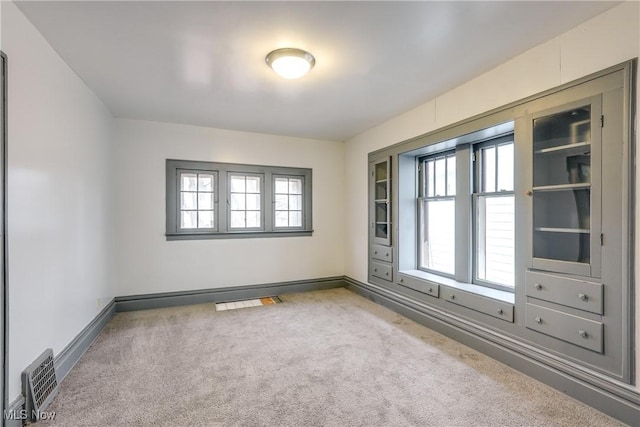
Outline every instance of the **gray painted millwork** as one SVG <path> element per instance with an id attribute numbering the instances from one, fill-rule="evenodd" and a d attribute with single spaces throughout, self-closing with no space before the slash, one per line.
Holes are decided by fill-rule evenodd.
<path id="1" fill-rule="evenodd" d="M 114 299 L 64 348 L 64 349 L 54 357 L 54 363 L 58 380 L 60 384 L 98 336 L 106 325 L 111 319 L 115 313 L 115 299 Z"/>
<path id="2" fill-rule="evenodd" d="M 393 262 L 393 253 L 391 248 L 387 246 L 379 245 L 372 245 L 372 258 L 380 261 L 389 262 Z"/>
<path id="3" fill-rule="evenodd" d="M 433 282 L 428 282 L 424 280 L 419 279 L 411 275 L 400 273 L 398 275 L 398 284 L 433 297 L 438 297 L 440 290 L 440 284 Z"/>
<path id="4" fill-rule="evenodd" d="M 598 401 L 601 392 L 619 388 L 622 383 L 631 384 L 634 378 L 633 300 L 634 173 L 634 80 L 636 64 L 634 60 L 467 120 L 369 154 L 370 168 L 378 162 L 391 160 L 391 216 L 396 219 L 389 244 L 393 254 L 390 274 L 378 274 L 380 260 L 374 253 L 376 241 L 370 239 L 369 276 L 366 286 L 401 304 L 419 305 L 423 313 L 445 319 L 448 324 L 463 322 L 469 326 L 462 338 L 495 336 L 490 353 L 498 355 L 515 347 L 525 357 L 543 364 L 542 369 L 533 369 L 525 363 L 527 373 L 539 373 L 542 380 L 556 386 L 564 383 L 555 376 L 569 376 L 580 379 L 580 387 L 570 382 L 560 387 L 570 387 L 580 399 L 610 414 Z M 513 292 L 495 290 L 494 294 L 473 283 L 473 256 L 472 197 L 457 197 L 470 193 L 472 145 L 513 134 L 516 171 L 514 179 L 515 219 L 515 288 Z M 456 265 L 454 277 L 447 277 L 417 271 L 418 250 L 417 209 L 418 183 L 417 157 L 453 149 L 456 153 L 457 172 L 456 211 Z M 587 209 L 589 222 L 568 218 L 580 225 L 555 223 L 550 226 L 534 223 L 534 196 L 539 194 L 538 203 L 548 203 L 560 213 L 568 200 L 561 200 L 566 192 L 575 206 L 580 202 L 573 189 L 588 189 Z M 574 114 L 573 110 L 589 116 L 571 126 L 570 146 L 534 146 L 534 122 L 552 115 Z M 580 155 L 591 160 L 586 170 L 587 181 L 572 181 L 575 177 L 565 177 L 570 167 L 546 170 L 548 182 L 540 181 L 534 186 L 534 155 L 563 155 L 567 149 L 567 162 Z M 549 246 L 556 259 L 549 255 L 535 257 L 533 248 L 535 232 L 539 236 L 580 235 L 580 256 L 571 262 L 573 248 L 561 246 L 568 241 L 558 237 L 559 244 Z M 638 394 L 632 391 L 630 399 L 637 405 L 626 419 L 638 424 Z M 585 143 L 577 137 L 585 125 L 590 127 L 590 138 Z M 550 221 L 562 221 L 553 215 Z"/>
<path id="5" fill-rule="evenodd" d="M 590 282 L 583 279 L 573 279 L 546 273 L 526 271 L 526 296 L 555 303 L 603 315 L 603 284 Z"/>
<path id="6" fill-rule="evenodd" d="M 24 396 L 20 395 L 20 396 L 10 403 L 8 403 L 5 409 L 11 414 L 15 414 L 19 417 L 20 411 L 24 410 L 25 404 L 26 402 Z M 19 419 L 6 419 L 3 416 L 3 427 L 21 427 L 25 420 Z"/>
<path id="7" fill-rule="evenodd" d="M 234 301 L 280 295 L 284 293 L 291 293 L 344 287 L 343 277 L 334 277 L 295 281 L 243 286 L 163 293 L 115 297 L 115 312 L 122 312 L 151 309 L 193 304 L 229 302 Z"/>
<path id="8" fill-rule="evenodd" d="M 167 241 L 178 240 L 224 239 L 251 238 L 289 237 L 309 236 L 313 234 L 312 217 L 312 169 L 291 167 L 237 164 L 213 162 L 166 159 L 166 237 Z M 181 229 L 179 225 L 180 207 L 180 173 L 206 173 L 214 176 L 213 195 L 214 227 L 205 229 Z M 261 178 L 260 199 L 260 226 L 253 228 L 231 228 L 229 222 L 231 206 L 230 197 L 231 175 L 257 176 Z M 302 179 L 302 227 L 275 227 L 275 202 L 274 183 L 276 177 Z"/>
<path id="9" fill-rule="evenodd" d="M 640 426 L 640 394 L 630 386 L 619 382 L 611 382 L 596 373 L 586 371 L 570 364 L 553 354 L 535 349 L 526 343 L 507 335 L 487 328 L 463 316 L 436 308 L 421 301 L 416 298 L 376 284 L 360 282 L 346 276 L 347 288 L 402 315 L 460 342 L 573 397 L 603 412 L 632 426 Z"/>

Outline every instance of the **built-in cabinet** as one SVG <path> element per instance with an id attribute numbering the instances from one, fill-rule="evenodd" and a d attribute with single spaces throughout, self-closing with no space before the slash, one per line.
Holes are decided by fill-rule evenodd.
<path id="1" fill-rule="evenodd" d="M 391 178 L 391 159 L 387 157 L 370 163 L 369 169 L 370 183 L 370 198 L 372 202 L 370 206 L 370 255 L 369 276 L 388 281 L 393 281 L 393 252 L 391 246 L 392 227 Z"/>
<path id="2" fill-rule="evenodd" d="M 600 247 L 601 243 L 600 222 L 601 162 L 602 96 L 589 98 L 534 114 L 528 118 L 532 121 L 533 187 L 529 193 L 533 200 L 532 268 L 565 273 L 596 277 L 600 277 Z"/>
<path id="3" fill-rule="evenodd" d="M 416 302 L 443 321 L 473 329 L 476 324 L 478 333 L 518 347 L 517 351 L 587 382 L 606 378 L 627 383 L 632 382 L 633 314 L 633 185 L 632 88 L 635 63 L 631 62 L 509 106 L 504 109 L 369 154 L 369 283 L 383 287 L 391 293 Z M 514 137 L 515 285 L 513 292 L 485 288 L 473 283 L 473 265 L 457 265 L 455 277 L 418 270 L 417 249 L 419 236 L 417 199 L 419 156 L 455 149 L 458 161 L 456 168 L 468 168 L 470 181 L 474 142 L 469 135 L 478 135 L 478 143 L 510 133 Z M 474 224 L 470 223 L 463 234 L 454 236 L 457 251 L 472 251 Z M 456 198 L 456 221 L 467 218 L 471 208 L 468 198 Z M 458 277 L 468 271 L 469 283 L 461 283 Z"/>
<path id="4" fill-rule="evenodd" d="M 554 107 L 525 116 L 532 155 L 532 189 L 526 192 L 531 198 L 530 248 L 532 256 L 525 278 L 526 306 L 525 324 L 527 328 L 600 354 L 604 353 L 604 298 L 620 298 L 614 286 L 604 286 L 601 279 L 601 249 L 604 244 L 602 229 L 602 191 L 603 173 L 616 175 L 616 171 L 602 170 L 602 155 L 603 147 L 621 157 L 622 128 L 609 132 L 607 141 L 602 139 L 605 122 L 602 106 L 603 94 L 597 95 Z M 621 328 L 617 327 L 608 333 L 618 334 Z M 621 219 L 604 217 L 605 221 L 618 221 Z M 612 117 L 608 126 L 615 126 L 616 120 Z M 546 343 L 549 348 L 557 347 L 552 343 Z M 609 244 L 621 244 L 607 239 Z M 614 192 L 620 188 L 610 188 Z"/>

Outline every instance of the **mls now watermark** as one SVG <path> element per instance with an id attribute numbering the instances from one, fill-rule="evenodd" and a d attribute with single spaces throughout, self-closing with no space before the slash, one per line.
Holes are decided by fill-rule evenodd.
<path id="1" fill-rule="evenodd" d="M 24 409 L 21 410 L 4 410 L 4 420 L 27 420 L 31 419 L 40 421 L 41 420 L 54 420 L 56 416 L 56 411 L 49 411 L 31 410 L 31 415 L 29 418 L 29 412 Z"/>

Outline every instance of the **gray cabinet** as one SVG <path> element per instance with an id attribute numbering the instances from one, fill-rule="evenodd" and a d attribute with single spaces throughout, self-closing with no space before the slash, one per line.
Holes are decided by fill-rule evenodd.
<path id="1" fill-rule="evenodd" d="M 392 224 L 391 217 L 391 175 L 390 158 L 374 163 L 370 167 L 370 174 L 372 182 L 371 188 L 373 192 L 372 197 L 373 201 L 372 206 L 373 210 L 372 215 L 372 220 L 373 242 L 382 245 L 390 246 L 391 240 L 391 228 Z"/>
<path id="2" fill-rule="evenodd" d="M 392 214 L 392 208 L 391 187 L 392 183 L 391 168 L 391 158 L 386 156 L 381 159 L 371 162 L 369 166 L 369 211 L 370 227 L 369 240 L 370 244 L 369 251 L 369 278 L 373 280 L 380 279 L 386 282 L 393 282 Z"/>
<path id="3" fill-rule="evenodd" d="M 531 268 L 592 277 L 600 277 L 600 239 L 601 143 L 601 112 L 602 96 L 595 96 L 536 113 L 531 116 L 533 163 L 533 185 L 529 193 L 533 200 L 532 252 Z"/>
<path id="4" fill-rule="evenodd" d="M 633 289 L 634 152 L 632 127 L 634 63 L 629 62 L 461 123 L 370 153 L 368 168 L 368 282 L 396 297 L 395 303 L 409 302 L 438 320 L 456 327 L 463 323 L 474 334 L 492 336 L 497 342 L 518 347 L 520 352 L 568 374 L 630 383 L 632 379 L 634 294 Z M 481 168 L 475 168 L 475 149 L 490 140 L 512 134 L 514 143 L 514 211 L 513 215 L 514 255 L 513 268 L 515 277 L 513 291 L 494 288 L 475 278 L 474 267 L 479 251 L 476 239 L 477 218 L 473 214 L 473 184 Z M 455 274 L 444 274 L 421 267 L 420 249 L 424 246 L 421 219 L 421 159 L 432 154 L 447 153 L 456 152 L 455 232 L 450 236 L 455 243 Z"/>
<path id="5" fill-rule="evenodd" d="M 521 241 L 526 242 L 526 266 L 516 307 L 524 317 L 527 339 L 546 350 L 583 365 L 628 381 L 629 372 L 630 313 L 628 309 L 628 271 L 630 263 L 626 249 L 630 243 L 630 213 L 629 206 L 630 148 L 625 107 L 624 72 L 615 72 L 545 97 L 525 105 L 520 128 L 527 167 L 523 171 L 526 177 L 521 206 L 526 219 Z"/>

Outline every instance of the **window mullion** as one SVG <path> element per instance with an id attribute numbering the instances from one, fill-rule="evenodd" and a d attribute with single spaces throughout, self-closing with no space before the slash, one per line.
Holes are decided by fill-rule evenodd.
<path id="1" fill-rule="evenodd" d="M 469 145 L 456 148 L 456 176 L 455 215 L 455 230 L 456 260 L 455 279 L 461 282 L 470 283 L 472 278 L 472 222 L 471 217 L 473 216 L 472 201 L 471 195 L 473 191 L 472 185 L 473 181 L 473 164 L 472 160 L 473 148 Z M 476 159 L 476 164 L 481 163 Z"/>

